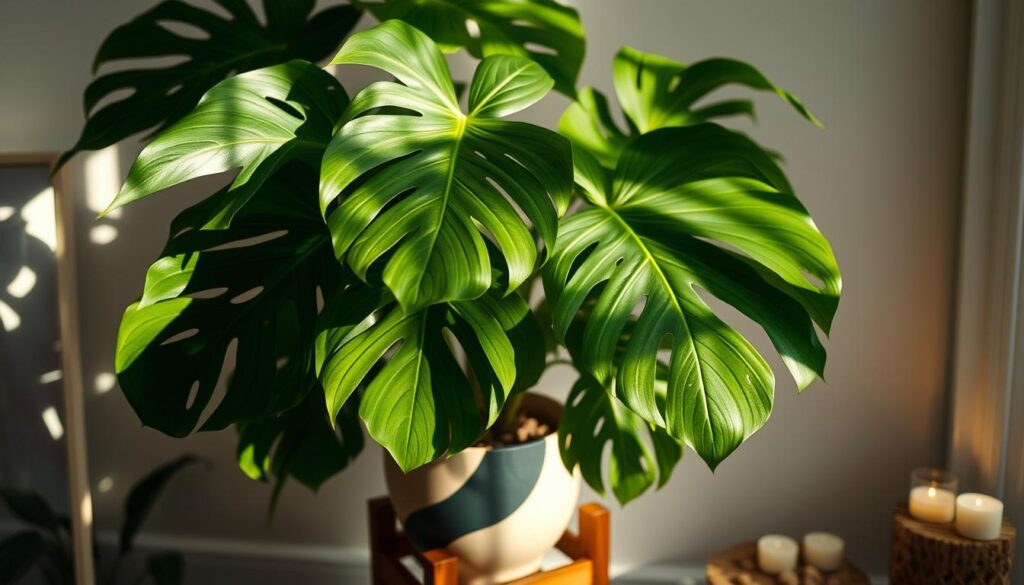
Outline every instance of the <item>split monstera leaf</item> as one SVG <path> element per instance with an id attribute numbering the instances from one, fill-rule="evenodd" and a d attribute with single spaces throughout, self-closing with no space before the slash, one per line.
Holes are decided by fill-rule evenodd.
<path id="1" fill-rule="evenodd" d="M 296 59 L 317 62 L 333 51 L 359 20 L 362 11 L 349 5 L 335 6 L 314 13 L 315 0 L 262 0 L 265 22 L 261 22 L 246 0 L 214 0 L 224 14 L 200 8 L 179 0 L 167 0 L 113 31 L 102 44 L 93 63 L 94 72 L 107 64 L 156 57 L 185 59 L 170 66 L 122 69 L 107 73 L 94 80 L 85 90 L 84 105 L 88 117 L 77 143 L 60 158 L 59 166 L 81 151 L 102 149 L 139 132 L 154 129 L 159 133 L 187 114 L 213 85 L 231 75 Z"/>
<path id="2" fill-rule="evenodd" d="M 569 141 L 549 130 L 500 118 L 540 99 L 553 85 L 544 70 L 526 58 L 501 55 L 484 59 L 470 87 L 470 112 L 460 112 L 451 78 L 440 51 L 424 34 L 397 20 L 351 37 L 336 61 L 378 66 L 406 83 L 372 84 L 349 104 L 338 82 L 316 67 L 300 60 L 244 74 L 217 84 L 190 114 L 154 139 L 141 153 L 113 207 L 196 177 L 241 167 L 233 183 L 176 218 L 165 255 L 151 267 L 142 299 L 126 311 L 118 340 L 117 371 L 123 389 L 144 423 L 179 437 L 195 429 L 210 430 L 234 423 L 250 425 L 299 405 L 313 386 L 324 385 L 328 421 L 336 418 L 360 385 L 365 385 L 359 411 L 372 437 L 389 449 L 403 468 L 410 469 L 472 444 L 495 419 L 518 379 L 536 379 L 543 366 L 543 335 L 527 304 L 513 290 L 538 264 L 535 238 L 520 209 L 553 244 L 559 211 L 567 205 L 572 185 Z M 485 405 L 481 413 L 474 388 L 444 340 L 450 331 L 470 360 Z M 209 404 L 233 344 L 235 367 L 224 398 L 210 411 Z M 383 256 L 383 288 L 371 270 Z M 495 278 L 491 264 L 510 267 Z"/>
<path id="3" fill-rule="evenodd" d="M 563 459 L 600 492 L 607 486 L 623 503 L 668 480 L 687 444 L 714 468 L 765 422 L 772 409 L 775 378 L 765 358 L 720 316 L 715 303 L 726 303 L 763 328 L 801 390 L 824 372 L 825 352 L 818 331 L 828 333 L 842 287 L 835 257 L 769 150 L 711 120 L 754 111 L 747 99 L 705 103 L 710 93 L 728 84 L 774 92 L 810 121 L 817 122 L 798 100 L 743 63 L 717 58 L 689 66 L 627 48 L 614 59 L 615 88 L 627 123 L 619 125 L 606 98 L 591 88 L 573 89 L 584 50 L 577 13 L 550 0 L 418 3 L 392 0 L 357 4 L 386 22 L 349 36 L 332 63 L 376 68 L 392 80 L 369 84 L 350 99 L 338 80 L 307 60 L 294 59 L 224 78 L 155 135 L 139 156 L 111 209 L 201 176 L 235 170 L 233 181 L 174 219 L 166 249 L 148 271 L 142 297 L 126 310 L 119 333 L 116 366 L 122 389 L 144 423 L 174 436 L 235 425 L 239 432 L 238 465 L 253 479 L 282 481 L 289 476 L 314 489 L 349 463 L 364 445 L 360 422 L 406 471 L 473 445 L 542 376 L 549 353 L 565 352 L 581 376 L 569 395 L 559 432 Z M 553 89 L 575 98 L 555 131 L 508 118 L 540 101 Z M 443 52 L 460 49 L 481 58 L 462 103 Z M 529 304 L 535 276 L 542 276 L 544 299 L 535 309 Z"/>

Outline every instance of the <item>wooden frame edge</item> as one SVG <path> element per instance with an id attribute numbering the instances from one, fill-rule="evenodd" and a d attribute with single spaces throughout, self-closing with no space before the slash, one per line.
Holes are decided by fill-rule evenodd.
<path id="1" fill-rule="evenodd" d="M 61 338 L 61 365 L 63 372 L 63 389 L 68 480 L 68 493 L 72 523 L 71 535 L 76 583 L 80 585 L 93 585 L 95 580 L 93 550 L 93 524 L 91 494 L 89 478 L 85 424 L 83 375 L 81 363 L 76 272 L 74 198 L 70 185 L 68 166 L 50 177 L 54 200 L 56 235 L 55 261 L 57 270 L 58 319 Z M 51 171 L 59 155 L 52 152 L 16 152 L 12 153 L 0 153 L 0 166 L 45 165 Z"/>

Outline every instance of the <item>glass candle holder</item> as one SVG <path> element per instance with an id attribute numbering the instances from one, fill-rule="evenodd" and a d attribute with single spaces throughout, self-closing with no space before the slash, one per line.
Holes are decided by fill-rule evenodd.
<path id="1" fill-rule="evenodd" d="M 909 510 L 912 517 L 921 521 L 937 523 L 948 523 L 953 521 L 955 515 L 958 480 L 955 474 L 941 469 L 919 468 L 912 471 L 909 499 Z"/>

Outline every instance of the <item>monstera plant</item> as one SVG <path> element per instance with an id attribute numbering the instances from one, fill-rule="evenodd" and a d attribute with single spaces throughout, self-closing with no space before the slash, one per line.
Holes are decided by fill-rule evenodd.
<path id="1" fill-rule="evenodd" d="M 761 353 L 719 314 L 723 302 L 762 327 L 801 390 L 822 374 L 826 356 L 819 332 L 828 333 L 840 294 L 840 274 L 830 246 L 796 197 L 774 153 L 715 120 L 754 114 L 749 99 L 715 100 L 709 95 L 727 85 L 775 93 L 811 123 L 818 123 L 799 101 L 745 63 L 719 58 L 686 64 L 626 47 L 616 55 L 612 70 L 618 109 L 596 89 L 576 87 L 585 47 L 577 11 L 550 0 L 383 0 L 312 11 L 314 1 L 264 0 L 262 21 L 243 0 L 218 0 L 218 13 L 169 0 L 116 30 L 101 47 L 95 63 L 184 54 L 188 59 L 170 66 L 120 70 L 98 77 L 85 93 L 89 118 L 74 152 L 103 147 L 140 131 L 155 128 L 110 210 L 207 174 L 232 173 L 224 186 L 173 219 L 165 249 L 147 271 L 141 297 L 125 310 L 117 339 L 116 372 L 123 392 L 144 424 L 173 436 L 237 427 L 239 465 L 251 478 L 281 482 L 290 476 L 313 489 L 347 465 L 363 448 L 363 426 L 405 472 L 464 450 L 516 417 L 524 396 L 551 363 L 568 363 L 580 373 L 566 400 L 558 431 L 562 460 L 600 492 L 609 487 L 623 503 L 666 481 L 688 445 L 713 469 L 766 421 L 773 406 L 774 374 Z M 509 118 L 554 90 L 572 100 L 554 130 Z M 344 80 L 353 65 L 378 69 L 385 77 L 349 97 L 337 78 L 316 63 L 338 45 L 331 69 Z M 444 54 L 460 50 L 480 60 L 463 96 Z M 344 38 L 363 12 L 381 23 Z M 97 104 L 125 87 L 133 92 L 100 108 Z"/>

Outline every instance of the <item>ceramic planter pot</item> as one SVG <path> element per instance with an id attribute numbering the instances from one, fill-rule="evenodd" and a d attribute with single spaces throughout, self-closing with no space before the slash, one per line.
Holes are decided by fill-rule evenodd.
<path id="1" fill-rule="evenodd" d="M 580 480 L 578 469 L 571 473 L 565 469 L 560 457 L 556 433 L 542 439 L 521 445 L 491 450 L 473 447 L 445 460 L 438 460 L 405 475 L 385 452 L 385 474 L 390 497 L 398 517 L 411 541 L 421 551 L 445 547 L 459 557 L 459 578 L 462 585 L 489 585 L 513 580 L 539 570 L 543 554 L 556 544 L 571 520 L 579 496 Z M 526 394 L 522 406 L 532 415 L 556 425 L 562 408 L 556 401 L 538 395 Z"/>

